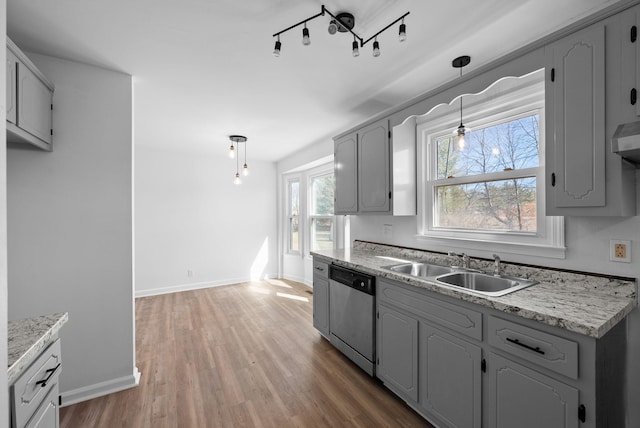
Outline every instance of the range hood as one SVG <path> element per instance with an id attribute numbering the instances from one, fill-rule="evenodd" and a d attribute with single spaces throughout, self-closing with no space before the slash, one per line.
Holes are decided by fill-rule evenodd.
<path id="1" fill-rule="evenodd" d="M 619 125 L 616 130 L 612 138 L 612 151 L 618 154 L 625 159 L 636 165 L 636 168 L 640 168 L 640 121 Z"/>

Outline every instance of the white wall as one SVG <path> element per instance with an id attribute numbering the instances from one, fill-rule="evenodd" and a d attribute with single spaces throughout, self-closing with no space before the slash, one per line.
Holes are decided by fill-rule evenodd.
<path id="1" fill-rule="evenodd" d="M 7 367 L 7 298 L 7 263 L 6 196 L 6 122 L 1 119 L 0 130 L 0 367 Z M 9 421 L 8 403 L 7 372 L 1 369 L 0 374 L 0 421 Z M 0 114 L 6 116 L 6 67 L 2 67 L 0 74 L 0 106 Z M 6 46 L 6 19 L 0 19 L 0 46 Z M 6 0 L 0 0 L 0 15 L 6 18 Z M 0 58 L 1 64 L 6 62 L 6 49 L 1 49 Z"/>
<path id="2" fill-rule="evenodd" d="M 135 385 L 132 253 L 132 76 L 46 56 L 27 54 L 55 86 L 54 105 L 54 151 L 50 153 L 21 146 L 7 150 L 8 200 L 9 320 L 57 312 L 69 312 L 69 321 L 61 332 L 64 365 L 60 385 L 64 404 Z"/>
<path id="3" fill-rule="evenodd" d="M 195 153 L 155 150 L 150 142 L 144 142 L 144 136 L 136 136 L 135 167 L 135 189 L 136 295 L 141 296 L 218 285 L 232 284 L 277 275 L 276 192 L 276 171 L 274 163 L 258 162 L 248 159 L 250 174 L 240 186 L 232 184 L 237 164 L 226 156 L 227 144 L 212 148 L 211 153 Z"/>

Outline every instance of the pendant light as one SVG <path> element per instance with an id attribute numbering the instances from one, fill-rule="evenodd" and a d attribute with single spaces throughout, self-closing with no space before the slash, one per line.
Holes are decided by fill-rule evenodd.
<path id="1" fill-rule="evenodd" d="M 247 137 L 240 135 L 230 135 L 229 138 L 231 141 L 230 153 L 233 152 L 236 159 L 236 172 L 234 178 L 233 183 L 237 185 L 241 184 L 242 182 L 240 175 L 239 166 L 239 150 L 240 143 L 245 143 L 244 158 L 244 162 L 243 173 L 246 177 L 249 173 L 248 166 L 246 160 L 246 145 Z M 234 154 L 238 151 L 237 155 Z"/>
<path id="2" fill-rule="evenodd" d="M 462 103 L 463 97 L 461 94 L 460 99 L 460 124 L 456 130 L 457 138 L 457 146 L 459 150 L 464 150 L 466 146 L 466 141 L 465 136 L 470 130 L 463 125 L 463 107 Z M 471 57 L 465 55 L 454 59 L 452 62 L 452 67 L 460 69 L 460 77 L 462 77 L 462 68 L 466 66 L 470 63 Z"/>

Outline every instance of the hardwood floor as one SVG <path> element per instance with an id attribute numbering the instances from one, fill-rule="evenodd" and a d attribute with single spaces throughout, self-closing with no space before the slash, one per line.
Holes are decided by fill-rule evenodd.
<path id="1" fill-rule="evenodd" d="M 308 287 L 291 281 L 269 280 L 136 299 L 136 341 L 137 365 L 142 374 L 139 387 L 63 408 L 59 411 L 62 428 L 106 427 L 349 427 L 431 427 L 418 414 L 334 349 L 312 326 L 312 296 Z"/>

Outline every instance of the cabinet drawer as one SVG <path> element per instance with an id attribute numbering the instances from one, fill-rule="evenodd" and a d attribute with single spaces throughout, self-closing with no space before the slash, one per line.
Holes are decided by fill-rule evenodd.
<path id="1" fill-rule="evenodd" d="M 489 342 L 492 346 L 573 379 L 578 379 L 578 344 L 573 341 L 534 329 L 504 320 L 490 315 L 488 321 L 488 335 Z"/>
<path id="2" fill-rule="evenodd" d="M 387 302 L 395 306 L 411 312 L 420 317 L 438 324 L 477 340 L 482 340 L 482 314 L 458 305 L 448 303 L 424 294 L 417 291 L 409 290 L 399 285 L 387 282 L 379 279 L 377 291 L 377 297 L 382 302 Z"/>
<path id="3" fill-rule="evenodd" d="M 328 264 L 323 262 L 314 260 L 313 263 L 313 274 L 324 278 L 328 278 Z"/>
<path id="4" fill-rule="evenodd" d="M 11 388 L 11 406 L 12 420 L 15 427 L 20 428 L 24 427 L 29 420 L 39 407 L 53 386 L 57 385 L 59 374 L 61 370 L 61 351 L 60 340 L 58 339 L 47 348 L 26 370 L 16 381 Z"/>

